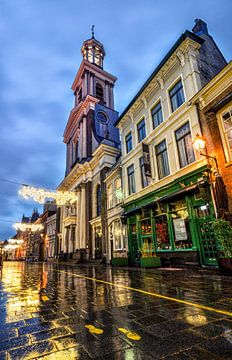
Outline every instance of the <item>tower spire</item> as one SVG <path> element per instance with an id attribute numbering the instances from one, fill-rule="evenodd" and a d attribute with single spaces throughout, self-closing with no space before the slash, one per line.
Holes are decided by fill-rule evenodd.
<path id="1" fill-rule="evenodd" d="M 91 29 L 92 35 L 92 39 L 96 38 L 94 36 L 94 29 L 95 25 L 92 25 Z"/>

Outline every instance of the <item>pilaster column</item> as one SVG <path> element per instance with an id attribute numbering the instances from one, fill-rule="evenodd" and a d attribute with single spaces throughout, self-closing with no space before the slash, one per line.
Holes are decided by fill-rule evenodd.
<path id="1" fill-rule="evenodd" d="M 76 209 L 77 209 L 76 214 L 76 226 L 75 243 L 75 249 L 80 249 L 80 244 L 81 232 L 80 234 L 81 228 L 80 230 L 81 223 L 80 219 L 81 213 L 81 189 L 79 188 L 76 189 L 77 196 L 77 200 Z"/>
<path id="2" fill-rule="evenodd" d="M 86 118 L 84 115 L 82 125 L 82 157 L 85 158 L 86 158 L 87 154 L 87 133 L 86 122 Z"/>
<path id="3" fill-rule="evenodd" d="M 92 226 L 92 259 L 95 259 L 95 228 L 96 227 Z"/>
<path id="4" fill-rule="evenodd" d="M 81 210 L 81 219 L 80 217 L 81 225 L 81 231 L 80 236 L 81 234 L 80 241 L 80 248 L 84 249 L 85 247 L 86 249 L 86 185 L 82 183 L 81 186 L 81 205 L 82 203 Z"/>
<path id="5" fill-rule="evenodd" d="M 105 81 L 105 96 L 106 106 L 110 107 L 109 94 L 109 85 L 108 81 Z"/>
<path id="6" fill-rule="evenodd" d="M 113 109 L 114 109 L 114 99 L 113 86 L 114 85 L 110 84 L 110 108 Z"/>
<path id="7" fill-rule="evenodd" d="M 90 95 L 94 96 L 94 75 L 92 72 L 90 75 Z"/>

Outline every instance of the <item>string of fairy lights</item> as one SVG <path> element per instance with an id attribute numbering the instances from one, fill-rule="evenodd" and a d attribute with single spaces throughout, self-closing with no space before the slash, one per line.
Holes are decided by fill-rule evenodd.
<path id="1" fill-rule="evenodd" d="M 77 200 L 77 196 L 75 192 L 69 191 L 62 191 L 43 188 L 28 185 L 24 184 L 11 180 L 3 178 L 0 178 L 0 181 L 6 182 L 17 185 L 22 187 L 18 190 L 18 194 L 22 196 L 23 198 L 28 199 L 32 198 L 36 202 L 40 204 L 45 204 L 48 199 L 53 201 L 59 206 L 70 205 L 74 204 Z M 43 228 L 43 224 L 24 223 L 15 222 L 12 227 L 19 231 L 27 231 L 32 232 L 41 231 Z M 4 220 L 2 221 L 12 222 L 8 220 Z"/>

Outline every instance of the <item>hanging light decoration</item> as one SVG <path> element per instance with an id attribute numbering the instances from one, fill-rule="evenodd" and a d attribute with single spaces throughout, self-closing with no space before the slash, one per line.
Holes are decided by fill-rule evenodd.
<path id="1" fill-rule="evenodd" d="M 13 227 L 17 230 L 22 231 L 29 231 L 34 232 L 42 230 L 45 227 L 41 224 L 25 223 L 15 223 L 14 225 L 13 223 Z"/>
<path id="2" fill-rule="evenodd" d="M 77 200 L 77 196 L 74 192 L 68 191 L 60 191 L 52 192 L 41 188 L 37 188 L 29 186 L 24 186 L 19 190 L 19 194 L 26 198 L 26 199 L 33 198 L 33 200 L 41 204 L 45 203 L 45 200 L 49 198 L 49 199 L 53 199 L 55 200 L 57 205 L 61 205 L 72 204 Z"/>

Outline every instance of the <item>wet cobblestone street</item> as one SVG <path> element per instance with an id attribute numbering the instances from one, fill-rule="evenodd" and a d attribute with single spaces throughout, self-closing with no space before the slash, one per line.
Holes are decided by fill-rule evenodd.
<path id="1" fill-rule="evenodd" d="M 169 360 L 184 359 L 232 359 L 232 278 L 212 274 L 191 272 L 183 270 L 164 270 L 146 271 L 106 268 L 98 266 L 84 266 L 80 267 L 64 265 L 15 262 L 5 262 L 1 275 L 0 292 L 0 359 L 85 359 L 114 359 L 137 360 L 164 359 Z"/>

